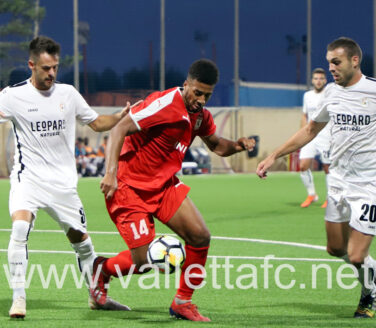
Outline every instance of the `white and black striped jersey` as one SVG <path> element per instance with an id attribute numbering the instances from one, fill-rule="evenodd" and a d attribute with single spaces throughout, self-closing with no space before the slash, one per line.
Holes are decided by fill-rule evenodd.
<path id="1" fill-rule="evenodd" d="M 343 87 L 334 83 L 328 84 L 324 92 L 324 95 L 319 105 L 319 109 L 314 113 L 312 119 L 318 122 L 326 122 L 330 121 L 331 133 L 331 159 L 330 174 L 340 179 L 350 182 L 376 182 L 376 80 L 363 76 L 355 85 L 347 87 Z"/>
<path id="2" fill-rule="evenodd" d="M 3 120 L 10 120 L 13 124 L 15 139 L 15 152 L 14 165 L 10 177 L 21 180 L 23 176 L 36 181 L 47 182 L 60 188 L 74 188 L 77 184 L 76 164 L 74 153 L 75 141 L 76 119 L 83 124 L 88 124 L 94 121 L 99 115 L 92 109 L 72 85 L 56 83 L 47 91 L 42 91 L 35 88 L 29 80 L 4 89 L 0 94 L 0 110 L 4 116 Z"/>

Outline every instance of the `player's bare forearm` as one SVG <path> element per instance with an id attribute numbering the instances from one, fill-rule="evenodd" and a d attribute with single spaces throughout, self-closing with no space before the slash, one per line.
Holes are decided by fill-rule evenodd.
<path id="1" fill-rule="evenodd" d="M 127 105 L 121 110 L 123 111 L 110 115 L 99 115 L 96 120 L 89 124 L 89 125 L 94 131 L 99 132 L 107 131 L 113 128 L 123 117 L 127 115 L 131 107 L 129 102 L 127 102 Z"/>
<path id="2" fill-rule="evenodd" d="M 236 153 L 246 150 L 252 150 L 255 145 L 255 140 L 243 137 L 238 139 L 237 141 L 234 141 L 219 137 L 214 134 L 214 135 L 207 137 L 203 138 L 204 142 L 205 142 L 209 149 L 219 156 L 224 157 L 230 156 Z"/>
<path id="3" fill-rule="evenodd" d="M 310 142 L 321 130 L 327 123 L 319 123 L 311 121 L 307 125 L 303 127 L 299 130 L 289 139 L 282 145 L 275 150 L 264 160 L 260 162 L 256 170 L 257 175 L 261 178 L 265 178 L 268 170 L 274 163 L 276 159 L 291 153 L 299 149 L 303 146 Z"/>
<path id="4" fill-rule="evenodd" d="M 109 199 L 112 197 L 117 188 L 117 174 L 118 162 L 120 154 L 124 141 L 125 137 L 132 134 L 138 130 L 132 119 L 127 115 L 111 130 L 109 140 L 108 140 L 105 158 L 106 162 L 106 171 L 105 175 L 100 184 L 100 187 L 106 198 Z"/>
<path id="5" fill-rule="evenodd" d="M 117 173 L 118 161 L 120 153 L 124 140 L 127 131 L 121 128 L 121 126 L 115 126 L 111 131 L 107 146 L 105 158 L 106 164 L 106 171 L 105 175 L 101 181 L 100 186 L 101 189 L 107 199 L 110 199 L 117 188 Z"/>

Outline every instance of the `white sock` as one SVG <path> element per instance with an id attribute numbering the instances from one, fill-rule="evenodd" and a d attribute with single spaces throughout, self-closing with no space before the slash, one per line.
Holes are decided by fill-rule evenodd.
<path id="1" fill-rule="evenodd" d="M 79 269 L 84 275 L 88 287 L 90 284 L 90 280 L 89 280 L 93 272 L 93 263 L 95 259 L 97 256 L 94 250 L 94 246 L 93 245 L 90 237 L 87 238 L 87 239 L 79 243 L 71 244 L 76 253 L 77 257 L 76 258 Z M 90 277 L 88 277 L 88 274 L 90 274 Z"/>
<path id="2" fill-rule="evenodd" d="M 316 194 L 313 179 L 312 173 L 310 169 L 307 169 L 309 170 L 299 172 L 303 183 L 306 188 L 308 195 L 312 196 Z"/>
<path id="3" fill-rule="evenodd" d="M 8 262 L 10 271 L 11 283 L 11 287 L 13 290 L 13 300 L 21 296 L 26 299 L 25 286 L 26 273 L 28 262 L 27 242 L 30 229 L 30 223 L 22 220 L 15 220 L 12 225 L 12 231 L 8 248 Z"/>
<path id="4" fill-rule="evenodd" d="M 369 254 L 364 260 L 364 267 L 363 272 L 364 270 L 364 269 L 368 268 L 368 281 L 369 279 L 367 286 L 371 288 L 367 288 L 373 295 L 375 298 L 376 290 L 376 286 L 374 281 L 375 277 L 376 269 L 376 262 Z"/>

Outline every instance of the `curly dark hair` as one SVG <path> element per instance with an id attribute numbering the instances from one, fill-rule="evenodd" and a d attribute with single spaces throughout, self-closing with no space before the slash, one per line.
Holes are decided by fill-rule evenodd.
<path id="1" fill-rule="evenodd" d="M 214 85 L 218 82 L 219 76 L 219 71 L 215 63 L 212 61 L 208 59 L 200 59 L 194 62 L 193 62 L 189 69 L 188 74 L 188 78 L 210 85 Z"/>

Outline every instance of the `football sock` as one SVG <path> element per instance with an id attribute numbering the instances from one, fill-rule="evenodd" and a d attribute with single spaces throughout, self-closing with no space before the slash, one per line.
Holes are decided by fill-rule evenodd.
<path id="1" fill-rule="evenodd" d="M 8 248 L 8 259 L 10 274 L 10 278 L 11 286 L 13 290 L 13 300 L 21 296 L 26 298 L 25 287 L 25 279 L 28 262 L 28 258 L 27 245 L 28 235 L 30 231 L 31 227 L 30 223 L 22 220 L 15 220 L 12 225 L 12 231 Z"/>
<path id="2" fill-rule="evenodd" d="M 104 261 L 102 269 L 105 274 L 113 276 L 118 277 L 118 271 L 119 273 L 120 271 L 123 276 L 128 274 L 130 272 L 135 274 L 140 273 L 136 268 L 132 260 L 131 252 L 130 250 L 126 250 L 111 258 L 109 258 Z M 116 270 L 117 266 L 119 268 Z M 133 264 L 133 269 L 132 267 Z"/>
<path id="3" fill-rule="evenodd" d="M 180 283 L 179 289 L 177 291 L 176 297 L 175 299 L 177 302 L 186 300 L 190 300 L 194 291 L 193 285 L 198 287 L 203 281 L 205 272 L 200 269 L 204 268 L 207 258 L 209 246 L 197 248 L 187 244 L 185 245 L 186 255 L 186 259 L 184 264 L 181 270 Z M 189 277 L 187 276 L 187 280 L 186 282 L 185 275 L 186 270 L 192 265 L 196 265 L 196 267 L 190 268 L 189 273 Z"/>
<path id="4" fill-rule="evenodd" d="M 312 173 L 310 169 L 309 169 L 305 171 L 301 171 L 300 174 L 302 181 L 308 193 L 308 195 L 312 196 L 316 194 L 315 189 Z"/>
<path id="5" fill-rule="evenodd" d="M 94 246 L 93 245 L 90 237 L 87 238 L 87 239 L 81 242 L 77 243 L 71 243 L 72 248 L 75 250 L 77 257 L 77 263 L 80 270 L 83 274 L 86 282 L 88 285 L 90 284 L 89 279 L 93 272 L 93 263 L 95 259 L 97 256 L 94 250 Z"/>
<path id="6" fill-rule="evenodd" d="M 358 280 L 362 286 L 363 289 L 368 291 L 370 292 L 374 290 L 374 285 L 373 281 L 374 273 L 373 265 L 375 264 L 375 260 L 371 257 L 367 256 L 364 261 L 364 265 L 360 268 L 355 268 L 358 272 Z M 347 254 L 341 257 L 346 263 L 351 264 Z M 369 270 L 367 275 L 369 280 L 366 287 L 365 280 L 365 270 Z M 370 288 L 367 287 L 372 287 Z"/>
<path id="7" fill-rule="evenodd" d="M 376 269 L 375 271 L 376 265 L 376 261 L 369 255 L 364 259 L 364 263 L 363 274 L 364 276 L 364 270 L 368 269 L 369 270 L 368 275 L 368 279 L 369 279 L 367 288 L 368 286 L 369 287 L 371 288 L 368 288 L 372 293 L 373 295 L 371 296 L 375 297 L 376 292 L 376 288 L 374 280 L 375 279 L 375 275 Z"/>
<path id="8" fill-rule="evenodd" d="M 365 258 L 365 264 L 372 268 L 375 272 L 376 270 L 376 260 L 371 257 L 373 256 L 369 255 Z"/>
<path id="9" fill-rule="evenodd" d="M 345 255 L 341 257 L 346 263 L 351 264 L 350 260 L 349 259 L 348 254 L 345 254 Z"/>

